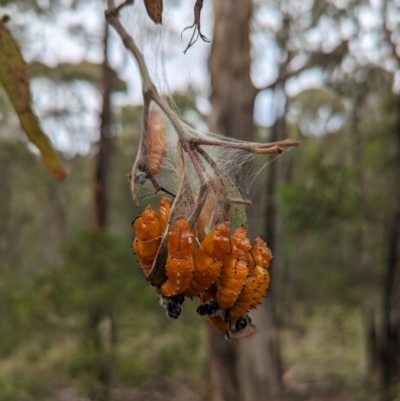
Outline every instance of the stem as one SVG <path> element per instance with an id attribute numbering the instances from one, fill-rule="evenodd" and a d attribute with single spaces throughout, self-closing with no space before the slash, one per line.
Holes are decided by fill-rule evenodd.
<path id="1" fill-rule="evenodd" d="M 203 1 L 205 0 L 197 0 L 194 7 L 194 23 L 190 26 L 184 29 L 181 34 L 181 38 L 184 31 L 188 29 L 195 28 L 193 32 L 193 33 L 188 45 L 184 51 L 184 54 L 186 54 L 187 50 L 197 41 L 199 37 L 204 41 L 206 42 L 210 42 L 210 40 L 208 39 L 202 34 L 201 29 L 201 23 L 200 19 L 201 15 L 201 10 L 203 6 Z M 195 35 L 197 31 L 197 36 L 195 40 L 193 41 Z"/>
<path id="2" fill-rule="evenodd" d="M 220 182 L 220 186 L 218 186 L 215 179 L 209 177 L 207 178 L 207 182 L 209 182 L 214 191 L 216 195 L 222 194 L 225 199 L 227 196 L 227 194 L 224 183 L 222 179 L 219 175 L 217 171 L 214 169 L 215 172 Z M 194 149 L 191 146 L 190 149 L 197 161 L 200 167 L 203 171 L 207 171 L 205 166 L 199 155 L 202 152 L 199 152 L 198 148 Z M 207 157 L 212 160 L 207 153 L 203 151 L 204 154 L 201 155 L 207 160 L 204 156 L 205 153 Z M 219 168 L 216 165 L 217 169 Z M 209 165 L 212 167 L 214 166 Z"/>
<path id="3" fill-rule="evenodd" d="M 132 167 L 131 177 L 130 182 L 131 194 L 134 201 L 136 205 L 140 205 L 139 204 L 136 194 L 136 184 L 138 183 L 143 184 L 149 177 L 149 173 L 151 173 L 149 166 L 146 149 L 147 147 L 146 140 L 147 142 L 148 122 L 148 117 L 150 106 L 150 100 L 148 96 L 143 96 L 143 107 L 142 122 L 140 139 L 139 146 L 135 162 Z M 137 180 L 138 171 L 144 172 L 144 180 Z"/>
<path id="4" fill-rule="evenodd" d="M 161 97 L 158 92 L 156 87 L 152 81 L 145 61 L 143 56 L 136 44 L 134 40 L 125 29 L 119 20 L 118 13 L 122 7 L 130 3 L 127 1 L 116 8 L 114 0 L 107 0 L 108 9 L 105 12 L 105 17 L 108 23 L 114 27 L 127 49 L 131 52 L 137 63 L 142 81 L 142 88 L 144 97 L 147 97 L 155 102 L 163 111 L 175 129 L 180 140 L 188 140 L 189 137 L 184 126 Z"/>
<path id="5" fill-rule="evenodd" d="M 239 199 L 231 198 L 227 197 L 229 198 L 226 198 L 227 202 L 235 204 L 239 204 L 248 206 L 252 206 L 252 201 L 243 199 Z"/>
<path id="6" fill-rule="evenodd" d="M 283 148 L 280 147 L 276 145 L 272 147 L 263 148 L 257 147 L 252 147 L 248 150 L 251 152 L 257 154 L 280 154 L 283 152 Z"/>
<path id="7" fill-rule="evenodd" d="M 115 12 L 118 16 L 120 10 L 126 6 L 130 4 L 133 4 L 134 2 L 134 0 L 125 0 L 125 1 L 116 7 L 115 8 Z"/>
<path id="8" fill-rule="evenodd" d="M 218 140 L 199 138 L 190 138 L 189 142 L 194 145 L 199 145 L 218 146 L 230 148 L 239 149 L 247 151 L 254 153 L 281 153 L 283 150 L 281 147 L 299 146 L 300 142 L 298 141 L 287 139 L 287 140 L 270 143 L 244 142 L 235 142 L 222 140 Z"/>
<path id="9" fill-rule="evenodd" d="M 147 175 L 148 180 L 149 179 L 153 186 L 156 194 L 161 191 L 162 191 L 171 196 L 175 199 L 176 195 L 169 191 L 167 189 L 160 185 L 152 173 L 149 171 Z"/>
<path id="10" fill-rule="evenodd" d="M 198 219 L 207 198 L 208 193 L 209 189 L 209 183 L 204 183 L 200 188 L 198 196 L 196 202 L 195 211 L 194 209 L 193 213 L 188 220 L 189 227 L 193 227 Z"/>
<path id="11" fill-rule="evenodd" d="M 205 175 L 204 175 L 199 161 L 195 154 L 192 150 L 189 144 L 190 143 L 184 142 L 182 145 L 183 148 L 189 156 L 195 169 L 200 181 L 201 185 L 204 185 L 207 181 Z"/>
<path id="12" fill-rule="evenodd" d="M 142 81 L 143 92 L 147 92 L 149 91 L 159 94 L 154 84 L 151 79 L 143 56 L 133 39 L 125 29 L 119 20 L 118 13 L 123 6 L 124 6 L 130 3 L 126 1 L 118 7 L 115 6 L 115 0 L 107 0 L 107 4 L 108 8 L 105 12 L 105 17 L 108 23 L 114 27 L 118 34 L 121 38 L 126 48 L 131 52 L 135 59 L 137 63 L 139 68 Z"/>

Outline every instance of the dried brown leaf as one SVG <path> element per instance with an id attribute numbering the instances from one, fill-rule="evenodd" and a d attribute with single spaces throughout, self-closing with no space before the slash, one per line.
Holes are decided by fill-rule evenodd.
<path id="1" fill-rule="evenodd" d="M 147 12 L 150 18 L 157 24 L 162 24 L 162 20 L 163 0 L 144 0 Z"/>
<path id="2" fill-rule="evenodd" d="M 233 339 L 237 339 L 246 338 L 250 337 L 258 332 L 258 329 L 254 324 L 250 323 L 244 328 L 236 332 L 228 331 L 229 338 Z"/>

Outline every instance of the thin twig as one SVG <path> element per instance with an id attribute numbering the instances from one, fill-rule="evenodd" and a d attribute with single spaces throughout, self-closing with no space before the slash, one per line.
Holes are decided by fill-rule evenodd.
<path id="1" fill-rule="evenodd" d="M 284 150 L 284 149 L 276 145 L 275 146 L 269 147 L 250 147 L 249 151 L 256 154 L 281 154 Z"/>
<path id="2" fill-rule="evenodd" d="M 113 12 L 118 16 L 120 11 L 121 11 L 125 6 L 130 5 L 134 3 L 134 0 L 125 0 L 125 1 L 116 7 L 115 8 Z"/>
<path id="3" fill-rule="evenodd" d="M 198 159 L 195 155 L 188 142 L 183 142 L 182 147 L 186 152 L 190 158 L 192 162 L 194 169 L 195 169 L 200 181 L 201 185 L 204 185 L 207 181 L 200 164 Z"/>
<path id="4" fill-rule="evenodd" d="M 215 180 L 207 178 L 202 171 L 206 171 L 205 167 L 199 156 L 197 152 L 192 149 L 189 143 L 183 142 L 182 148 L 184 149 L 189 156 L 195 169 L 198 176 L 201 184 L 199 194 L 196 203 L 195 209 L 189 220 L 189 224 L 193 225 L 198 218 L 202 210 L 208 194 L 209 188 L 211 185 L 217 197 L 223 195 L 224 202 L 226 202 L 226 190 L 223 184 L 221 189 L 216 185 Z"/>
<path id="5" fill-rule="evenodd" d="M 117 7 L 115 5 L 115 0 L 107 0 L 108 7 L 105 13 L 105 17 L 108 23 L 113 26 L 121 38 L 126 48 L 131 52 L 135 59 L 138 65 L 140 71 L 140 75 L 142 80 L 143 92 L 151 91 L 156 94 L 159 94 L 155 86 L 150 77 L 148 69 L 143 56 L 133 39 L 125 29 L 119 20 L 118 16 L 121 6 Z M 126 2 L 122 4 L 125 5 Z"/>
<path id="6" fill-rule="evenodd" d="M 186 48 L 183 53 L 186 54 L 186 53 L 190 47 L 196 43 L 199 37 L 205 42 L 210 42 L 210 41 L 207 37 L 202 34 L 201 29 L 201 10 L 203 6 L 203 1 L 205 0 L 197 0 L 194 7 L 194 21 L 192 25 L 187 27 L 182 31 L 181 36 L 181 40 L 183 32 L 194 27 L 195 28 L 193 32 L 192 36 L 187 47 Z M 195 40 L 193 40 L 194 37 L 197 32 L 197 36 Z"/>
<path id="7" fill-rule="evenodd" d="M 227 193 L 224 182 L 222 178 L 223 172 L 219 168 L 214 161 L 209 155 L 209 154 L 199 147 L 195 146 L 197 147 L 191 148 L 194 152 L 194 154 L 205 171 L 207 170 L 204 165 L 199 156 L 200 154 L 214 171 L 220 183 L 219 188 L 213 178 L 209 178 L 210 183 L 216 195 L 221 195 L 225 198 L 227 198 Z"/>
<path id="8" fill-rule="evenodd" d="M 219 146 L 227 148 L 239 149 L 247 151 L 253 153 L 269 153 L 273 154 L 282 152 L 281 148 L 286 147 L 297 146 L 301 143 L 298 141 L 287 139 L 283 141 L 268 143 L 246 142 L 234 142 L 226 140 L 221 140 L 198 138 L 190 138 L 189 141 L 192 144 L 196 145 L 215 146 Z M 270 152 L 266 151 L 270 148 Z"/>
<path id="9" fill-rule="evenodd" d="M 192 214 L 188 220 L 189 227 L 193 227 L 197 221 L 199 217 L 204 205 L 206 201 L 209 189 L 209 183 L 206 183 L 202 185 L 201 184 L 198 196 L 196 200 L 196 205 L 194 210 Z"/>
<path id="10" fill-rule="evenodd" d="M 153 186 L 155 191 L 155 194 L 157 194 L 161 191 L 173 197 L 174 198 L 177 196 L 159 184 L 157 180 L 155 178 L 153 174 L 149 171 L 147 175 L 148 180 L 149 179 Z"/>
<path id="11" fill-rule="evenodd" d="M 156 103 L 162 110 L 175 129 L 180 140 L 188 139 L 188 135 L 184 127 L 172 111 L 159 94 L 156 87 L 151 79 L 144 57 L 133 39 L 125 29 L 119 20 L 118 15 L 118 7 L 115 7 L 115 3 L 114 0 L 108 0 L 108 7 L 105 13 L 105 17 L 109 24 L 112 25 L 117 32 L 126 48 L 131 52 L 137 63 L 142 81 L 142 85 L 144 97 L 147 97 Z"/>
<path id="12" fill-rule="evenodd" d="M 131 193 L 135 204 L 139 204 L 136 194 L 136 183 L 144 184 L 149 177 L 149 174 L 151 174 L 151 170 L 149 164 L 146 150 L 147 146 L 146 141 L 147 141 L 148 123 L 148 118 L 150 106 L 150 97 L 143 95 L 143 107 L 142 122 L 140 139 L 139 148 L 135 162 L 133 165 L 132 170 L 130 183 Z M 158 183 L 155 185 L 152 181 L 154 189 L 157 189 Z M 138 174 L 138 171 L 140 171 L 144 174 Z"/>
<path id="13" fill-rule="evenodd" d="M 228 197 L 226 200 L 229 204 L 239 204 L 247 206 L 252 206 L 252 201 L 244 199 L 237 199 Z"/>

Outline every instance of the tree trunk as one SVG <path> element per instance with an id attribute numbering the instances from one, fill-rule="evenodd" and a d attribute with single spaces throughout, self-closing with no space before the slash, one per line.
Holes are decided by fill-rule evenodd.
<path id="1" fill-rule="evenodd" d="M 100 117 L 100 131 L 99 148 L 97 156 L 97 161 L 95 173 L 95 210 L 94 227 L 101 229 L 105 228 L 107 224 L 109 196 L 109 177 L 110 163 L 112 152 L 112 145 L 111 122 L 112 117 L 111 108 L 111 89 L 112 76 L 107 54 L 108 50 L 108 26 L 106 23 L 104 38 L 104 59 L 102 67 L 102 78 L 103 98 L 102 109 Z"/>
<path id="2" fill-rule="evenodd" d="M 239 139 L 253 140 L 254 129 L 253 114 L 255 97 L 257 92 L 251 81 L 250 74 L 251 59 L 250 54 L 250 25 L 253 5 L 251 0 L 214 0 L 215 27 L 209 63 L 212 91 L 210 98 L 212 106 L 209 122 L 210 129 L 214 132 Z M 276 364 L 275 349 L 269 335 L 274 332 L 274 323 L 268 301 L 264 301 L 264 305 L 258 308 L 253 317 L 261 332 L 248 339 L 242 339 L 234 343 L 225 341 L 216 330 L 210 329 L 209 338 L 209 372 L 210 393 L 208 399 L 212 401 L 236 401 L 271 400 L 276 398 L 279 392 L 279 370 Z M 249 222 L 257 220 L 257 224 L 250 224 L 250 229 L 260 233 L 263 229 L 260 225 L 260 219 L 252 219 L 250 214 Z M 254 216 L 261 211 L 260 204 L 254 202 L 251 212 Z"/>
<path id="3" fill-rule="evenodd" d="M 251 81 L 250 74 L 251 59 L 250 54 L 250 22 L 252 14 L 252 0 L 214 0 L 214 13 L 215 19 L 214 32 L 209 64 L 212 91 L 210 98 L 212 109 L 209 119 L 209 126 L 215 132 L 235 138 L 249 140 L 253 139 L 254 124 L 253 119 L 254 102 L 257 91 Z"/>
<path id="4" fill-rule="evenodd" d="M 108 29 L 108 24 L 105 23 L 104 37 L 103 41 L 104 45 L 104 58 L 102 68 L 102 108 L 100 116 L 100 137 L 95 172 L 94 205 L 95 210 L 94 221 L 94 228 L 98 230 L 105 230 L 108 224 L 109 198 L 109 187 L 110 164 L 112 153 L 112 134 L 111 130 L 112 116 L 111 108 L 112 78 L 112 71 L 108 62 L 108 46 L 109 38 Z M 106 310 L 102 304 L 99 304 L 89 312 L 88 321 L 89 334 L 97 352 L 102 355 L 107 356 L 110 352 L 113 340 L 105 345 L 103 338 L 114 338 L 116 329 L 111 310 Z M 112 368 L 110 363 L 106 362 L 96 369 L 96 378 L 97 382 L 92 390 L 91 399 L 98 401 L 106 401 L 110 399 L 110 393 L 112 373 Z M 108 336 L 104 336 L 104 327 L 108 327 L 111 334 Z"/>
<path id="5" fill-rule="evenodd" d="M 397 153 L 394 164 L 395 174 L 394 174 L 396 189 L 394 209 L 391 221 L 391 225 L 389 235 L 389 249 L 387 265 L 387 273 L 384 291 L 383 330 L 382 359 L 382 399 L 385 401 L 391 401 L 397 399 L 400 395 L 400 186 L 398 182 L 400 175 L 400 97 L 397 98 L 397 118 L 398 120 L 395 133 Z"/>
<path id="6" fill-rule="evenodd" d="M 380 369 L 380 360 L 379 345 L 377 333 L 376 312 L 375 306 L 370 302 L 364 304 L 364 319 L 365 323 L 367 368 L 366 377 L 366 383 L 369 387 L 376 388 L 379 381 Z"/>
<path id="7" fill-rule="evenodd" d="M 9 228 L 11 212 L 12 192 L 12 166 L 11 161 L 13 156 L 11 150 L 6 146 L 2 145 L 2 149 L 0 149 L 1 177 L 1 193 L 0 216 L 0 253 L 5 262 L 9 262 L 11 253 L 9 248 L 10 238 Z"/>
<path id="8" fill-rule="evenodd" d="M 208 351 L 209 355 L 208 367 L 209 383 L 209 394 L 206 400 L 215 401 L 241 401 L 239 390 L 238 375 L 237 365 L 238 363 L 238 349 L 233 342 L 228 342 L 220 332 L 209 326 L 208 337 L 208 341 L 209 347 Z"/>
<path id="9" fill-rule="evenodd" d="M 373 287 L 376 279 L 373 274 L 373 269 L 370 252 L 371 246 L 370 234 L 371 230 L 367 223 L 370 221 L 370 215 L 368 201 L 366 197 L 366 184 L 363 164 L 365 141 L 363 134 L 360 129 L 361 113 L 362 108 L 366 100 L 367 92 L 367 88 L 363 86 L 356 88 L 352 96 L 353 100 L 350 129 L 352 156 L 352 168 L 354 172 L 354 186 L 356 189 L 356 203 L 361 211 L 360 219 L 356 225 L 356 229 L 354 234 L 353 245 L 356 251 L 356 258 L 353 264 L 357 267 L 353 274 L 357 283 L 363 285 L 365 295 L 362 301 L 362 310 L 364 317 L 365 326 L 366 352 L 367 365 L 366 378 L 366 382 L 369 387 L 376 388 L 379 382 L 380 357 L 376 323 L 376 311 L 375 307 L 377 300 L 371 298 L 371 290 Z"/>
<path id="10" fill-rule="evenodd" d="M 266 224 L 264 229 L 266 242 L 273 252 L 274 259 L 270 269 L 271 281 L 269 292 L 274 304 L 278 300 L 282 285 L 282 270 L 281 266 L 283 261 L 281 255 L 281 233 L 279 216 L 276 204 L 276 191 L 280 175 L 281 164 L 278 159 L 271 162 L 269 166 L 266 188 L 266 201 L 265 206 Z M 285 113 L 287 105 L 286 96 L 284 89 L 285 82 L 276 86 L 274 93 L 276 121 L 272 127 L 270 141 L 273 142 L 285 139 L 286 135 L 286 124 Z"/>

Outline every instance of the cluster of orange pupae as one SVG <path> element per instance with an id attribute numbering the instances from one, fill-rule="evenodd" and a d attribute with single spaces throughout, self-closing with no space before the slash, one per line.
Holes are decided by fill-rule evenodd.
<path id="1" fill-rule="evenodd" d="M 200 242 L 195 238 L 185 217 L 181 217 L 176 220 L 168 234 L 167 248 L 166 273 L 167 280 L 158 289 L 162 302 L 170 317 L 177 318 L 181 312 L 181 305 L 186 297 L 192 298 L 198 295 L 200 304 L 197 309 L 198 314 L 206 315 L 210 323 L 224 333 L 228 333 L 228 327 L 241 327 L 249 322 L 248 311 L 258 305 L 266 292 L 270 279 L 268 269 L 272 256 L 271 252 L 264 241 L 258 236 L 251 245 L 245 228 L 239 227 L 230 234 L 229 221 L 219 224 Z M 157 213 L 149 205 L 132 224 L 136 232 L 136 236 L 133 241 L 133 247 L 145 275 L 149 274 L 165 231 L 173 202 L 167 197 L 162 197 Z"/>

